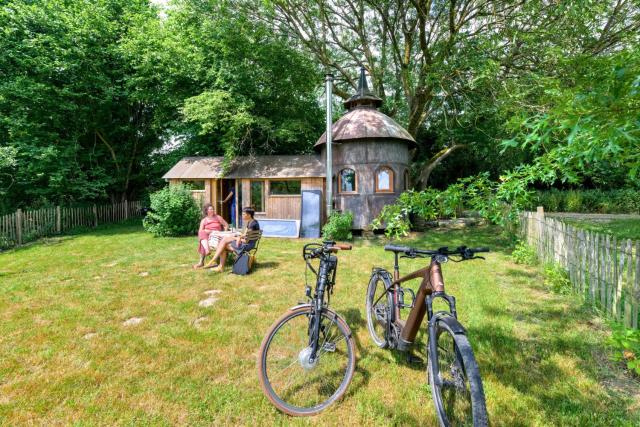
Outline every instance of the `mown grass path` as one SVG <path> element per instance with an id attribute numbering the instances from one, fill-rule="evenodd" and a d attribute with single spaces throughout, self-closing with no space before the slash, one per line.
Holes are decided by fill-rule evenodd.
<path id="1" fill-rule="evenodd" d="M 255 368 L 258 346 L 270 323 L 289 307 L 303 299 L 304 267 L 301 255 L 302 240 L 265 239 L 260 248 L 258 269 L 246 278 L 191 270 L 196 257 L 194 238 L 153 238 L 138 226 L 126 225 L 98 230 L 90 234 L 54 239 L 0 255 L 0 424 L 161 425 L 435 425 L 435 417 L 424 369 L 406 364 L 400 354 L 376 348 L 369 339 L 364 318 L 364 294 L 372 265 L 390 266 L 391 256 L 383 251 L 381 241 L 357 241 L 353 251 L 340 254 L 338 281 L 331 303 L 344 316 L 355 334 L 358 354 L 356 375 L 345 399 L 321 415 L 310 419 L 292 419 L 278 413 L 261 393 Z M 486 245 L 496 249 L 486 260 L 444 265 L 448 293 L 457 296 L 461 322 L 467 327 L 483 376 L 492 425 L 510 426 L 587 425 L 639 425 L 637 382 L 625 380 L 604 349 L 607 328 L 573 296 L 560 296 L 548 293 L 537 270 L 511 264 L 494 228 L 465 231 L 433 232 L 407 242 L 430 248 L 446 245 Z M 405 272 L 420 265 L 421 261 L 406 261 L 402 266 Z M 423 354 L 425 337 L 420 332 L 417 350 Z M 207 297 L 215 300 L 206 308 L 198 304 Z"/>

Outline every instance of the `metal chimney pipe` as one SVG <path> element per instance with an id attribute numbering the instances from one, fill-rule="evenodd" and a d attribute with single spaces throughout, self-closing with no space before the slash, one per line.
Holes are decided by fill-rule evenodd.
<path id="1" fill-rule="evenodd" d="M 332 95 L 333 75 L 327 72 L 326 77 L 326 208 L 327 218 L 331 215 L 332 209 L 333 190 L 332 171 Z"/>

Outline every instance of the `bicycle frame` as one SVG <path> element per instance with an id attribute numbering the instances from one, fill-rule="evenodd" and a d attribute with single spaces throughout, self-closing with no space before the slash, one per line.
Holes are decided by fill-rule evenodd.
<path id="1" fill-rule="evenodd" d="M 328 254 L 320 256 L 320 264 L 318 270 L 315 291 L 313 297 L 308 294 L 311 299 L 311 303 L 315 316 L 310 320 L 309 347 L 312 348 L 310 361 L 314 361 L 318 349 L 318 341 L 320 330 L 320 314 L 325 304 L 324 300 L 326 292 L 331 290 L 335 282 L 338 259 L 333 255 Z M 315 272 L 312 267 L 308 264 L 311 269 Z"/>
<path id="2" fill-rule="evenodd" d="M 401 329 L 398 345 L 398 349 L 405 352 L 413 343 L 426 313 L 428 322 L 433 316 L 432 304 L 434 299 L 440 297 L 448 303 L 450 312 L 453 317 L 457 318 L 455 302 L 455 297 L 446 294 L 440 262 L 433 255 L 429 266 L 415 271 L 400 278 L 399 267 L 399 253 L 395 253 L 393 280 L 390 288 L 385 292 L 392 292 L 394 307 L 393 317 L 392 321 Z M 400 314 L 401 304 L 399 300 L 399 290 L 401 283 L 418 278 L 423 278 L 413 304 L 406 321 L 401 320 Z"/>

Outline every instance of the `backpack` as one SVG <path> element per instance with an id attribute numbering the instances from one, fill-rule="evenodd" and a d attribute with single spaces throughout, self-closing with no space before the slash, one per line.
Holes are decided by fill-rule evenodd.
<path id="1" fill-rule="evenodd" d="M 237 258 L 233 265 L 232 272 L 233 274 L 242 275 L 246 275 L 250 272 L 251 264 L 251 258 L 249 253 L 243 251 Z"/>

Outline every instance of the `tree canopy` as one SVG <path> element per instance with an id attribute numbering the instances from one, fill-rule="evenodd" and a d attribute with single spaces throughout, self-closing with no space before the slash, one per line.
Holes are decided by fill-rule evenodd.
<path id="1" fill-rule="evenodd" d="M 140 196 L 161 184 L 159 177 L 182 156 L 308 153 L 323 130 L 323 72 L 336 75 L 335 94 L 344 100 L 355 91 L 358 65 L 366 66 L 374 91 L 384 100 L 382 110 L 404 125 L 419 142 L 413 156 L 413 176 L 420 185 L 444 186 L 462 177 L 487 171 L 493 179 L 512 172 L 535 185 L 639 186 L 640 3 L 636 0 L 584 0 L 573 2 L 464 0 L 430 1 L 366 0 L 172 0 L 164 3 L 147 0 L 94 0 L 71 2 L 60 0 L 8 0 L 0 6 L 0 186 L 0 210 L 54 203 L 84 202 Z"/>

